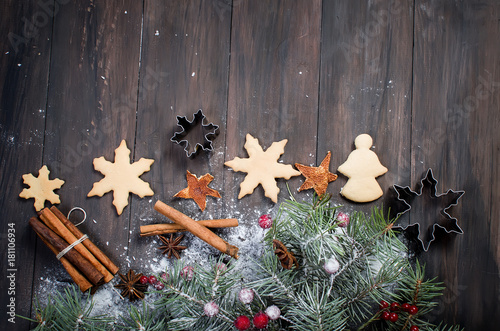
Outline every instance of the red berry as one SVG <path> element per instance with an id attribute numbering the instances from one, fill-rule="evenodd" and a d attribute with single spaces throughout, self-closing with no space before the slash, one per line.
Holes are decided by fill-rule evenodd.
<path id="1" fill-rule="evenodd" d="M 392 302 L 394 303 L 391 303 L 390 308 L 391 311 L 399 311 L 400 307 L 400 304 L 396 302 Z"/>
<path id="2" fill-rule="evenodd" d="M 258 329 L 263 329 L 267 327 L 269 321 L 269 317 L 264 313 L 263 312 L 259 312 L 254 316 L 253 321 L 254 326 Z"/>
<path id="3" fill-rule="evenodd" d="M 164 289 L 164 284 L 161 282 L 157 282 L 154 286 L 156 290 L 160 290 Z"/>
<path id="4" fill-rule="evenodd" d="M 390 316 L 390 313 L 388 311 L 384 311 L 383 313 L 382 311 L 381 318 L 384 320 L 389 320 Z"/>
<path id="5" fill-rule="evenodd" d="M 390 313 L 389 320 L 390 321 L 392 322 L 396 322 L 397 321 L 399 316 L 397 315 L 399 314 L 392 312 L 394 313 Z"/>
<path id="6" fill-rule="evenodd" d="M 347 227 L 350 221 L 350 219 L 348 215 L 342 212 L 340 212 L 337 214 L 338 226 L 341 227 Z"/>
<path id="7" fill-rule="evenodd" d="M 408 312 L 409 310 L 411 305 L 408 303 L 403 303 L 402 306 L 401 305 L 403 311 Z"/>
<path id="8" fill-rule="evenodd" d="M 386 301 L 382 300 L 383 301 L 380 301 L 379 305 L 379 309 L 381 310 L 385 309 L 389 307 L 389 305 Z"/>
<path id="9" fill-rule="evenodd" d="M 227 265 L 224 263 L 218 263 L 216 266 L 216 270 L 222 273 L 225 273 L 223 272 L 227 271 Z"/>
<path id="10" fill-rule="evenodd" d="M 272 219 L 270 215 L 269 214 L 265 214 L 261 216 L 260 216 L 258 220 L 258 223 L 261 228 L 265 229 L 269 229 L 272 225 Z"/>
<path id="11" fill-rule="evenodd" d="M 157 282 L 157 278 L 154 276 L 152 275 L 148 277 L 148 281 L 151 285 L 155 285 Z"/>
<path id="12" fill-rule="evenodd" d="M 194 275 L 194 268 L 191 266 L 185 266 L 181 271 L 180 275 L 186 280 L 189 281 L 191 281 Z"/>
<path id="13" fill-rule="evenodd" d="M 415 325 L 414 325 L 410 327 L 410 331 L 419 331 L 419 327 Z"/>
<path id="14" fill-rule="evenodd" d="M 250 320 L 247 316 L 243 315 L 241 315 L 234 321 L 234 325 L 238 330 L 242 331 L 246 330 L 250 328 Z"/>
<path id="15" fill-rule="evenodd" d="M 169 276 L 168 274 L 164 272 L 165 273 L 162 273 L 160 277 L 165 281 L 168 281 Z"/>
<path id="16" fill-rule="evenodd" d="M 144 276 L 141 276 L 139 280 L 140 284 L 147 284 L 148 282 L 148 277 L 143 275 Z"/>
<path id="17" fill-rule="evenodd" d="M 411 306 L 410 307 L 408 311 L 411 315 L 413 315 L 417 314 L 418 310 L 419 310 L 417 306 L 413 305 Z"/>

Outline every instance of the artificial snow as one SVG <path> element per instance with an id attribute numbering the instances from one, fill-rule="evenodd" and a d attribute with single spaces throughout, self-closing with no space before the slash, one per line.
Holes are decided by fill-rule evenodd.
<path id="1" fill-rule="evenodd" d="M 219 210 L 215 206 L 212 212 L 205 211 L 202 216 L 194 211 L 183 208 L 183 203 L 170 203 L 175 208 L 195 219 L 238 218 L 240 226 L 234 228 L 218 229 L 214 232 L 231 244 L 238 247 L 240 258 L 230 262 L 235 264 L 233 272 L 239 273 L 243 276 L 242 284 L 255 280 L 256 274 L 256 268 L 255 261 L 261 257 L 264 251 L 262 240 L 267 231 L 259 226 L 258 219 L 263 214 L 270 214 L 272 218 L 278 214 L 279 203 L 271 205 L 264 201 L 260 207 L 246 207 L 237 198 L 232 198 Z M 143 237 L 136 241 L 136 245 L 141 246 L 137 250 L 141 252 L 140 256 L 136 254 L 132 255 L 132 248 L 116 246 L 112 249 L 120 253 L 114 262 L 120 266 L 120 273 L 124 274 L 130 268 L 139 273 L 158 276 L 172 268 L 175 263 L 179 262 L 186 266 L 207 266 L 214 257 L 221 256 L 220 252 L 203 241 L 190 233 L 186 233 L 182 243 L 189 247 L 181 252 L 181 260 L 169 259 L 158 250 L 159 243 L 156 237 Z M 113 286 L 119 282 L 119 278 L 115 277 L 111 282 L 100 287 L 92 297 L 94 305 L 92 315 L 110 315 L 117 320 L 121 320 L 120 315 L 127 316 L 132 305 L 141 309 L 142 302 L 131 302 L 127 299 L 123 299 Z M 63 268 L 55 262 L 51 268 L 46 268 L 42 274 L 51 276 L 40 281 L 35 291 L 35 295 L 40 301 L 41 306 L 45 306 L 49 295 L 53 296 L 58 292 L 64 291 L 64 288 L 73 283 Z M 151 210 L 147 213 L 139 210 L 133 217 L 141 224 L 148 224 L 168 222 L 163 216 Z M 152 307 L 154 302 L 159 299 L 160 294 L 154 293 L 146 293 L 145 302 Z M 130 238 L 139 237 L 138 229 L 133 229 Z M 110 242 L 105 240 L 105 247 L 110 250 Z M 304 193 L 304 199 L 310 198 L 309 193 Z M 287 199 L 286 194 L 282 192 L 281 199 Z M 223 157 L 224 152 L 220 152 L 219 156 Z M 87 297 L 87 293 L 82 296 Z"/>

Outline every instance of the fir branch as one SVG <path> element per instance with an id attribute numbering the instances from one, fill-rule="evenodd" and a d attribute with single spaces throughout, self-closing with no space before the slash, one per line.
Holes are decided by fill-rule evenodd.
<path id="1" fill-rule="evenodd" d="M 122 316 L 123 325 L 118 325 L 116 329 L 126 330 L 149 331 L 162 331 L 167 329 L 166 318 L 157 316 L 157 311 L 152 311 L 147 304 L 143 300 L 142 305 L 142 310 L 140 311 L 134 306 L 130 306 L 129 315 L 127 316 Z"/>
<path id="2" fill-rule="evenodd" d="M 170 275 L 167 280 L 161 280 L 165 286 L 164 290 L 157 293 L 161 293 L 161 298 L 155 303 L 159 307 L 170 314 L 172 318 L 169 322 L 169 328 L 173 330 L 198 329 L 213 329 L 226 328 L 233 323 L 234 315 L 231 298 L 230 299 L 232 289 L 236 286 L 239 275 L 233 272 L 234 266 L 222 264 L 220 258 L 218 261 L 210 260 L 207 268 L 196 267 L 194 271 L 194 277 L 190 280 L 184 279 L 181 275 L 182 263 L 178 262 L 174 265 L 174 269 L 170 271 Z M 209 317 L 204 314 L 204 305 L 211 301 L 216 302 L 219 307 L 219 313 L 213 317 Z"/>
<path id="3" fill-rule="evenodd" d="M 324 289 L 320 284 L 314 283 L 310 285 L 305 283 L 303 294 L 305 295 L 298 298 L 298 304 L 290 307 L 288 317 L 292 323 L 291 328 L 298 330 L 339 330 L 345 327 L 347 320 L 343 311 L 338 309 L 343 305 L 342 299 L 330 300 L 326 294 Z"/>
<path id="4" fill-rule="evenodd" d="M 35 319 L 30 318 L 18 315 L 15 315 L 21 318 L 38 324 L 32 331 L 37 331 L 50 330 L 52 327 L 52 322 L 55 318 L 55 314 L 56 312 L 55 307 L 52 303 L 52 301 L 50 294 L 47 298 L 48 304 L 42 307 L 38 299 L 39 298 L 35 298 L 35 304 L 34 302 L 35 310 Z"/>
<path id="5" fill-rule="evenodd" d="M 259 280 L 249 283 L 248 286 L 262 292 L 262 295 L 267 295 L 278 298 L 284 298 L 295 303 L 299 300 L 293 288 L 302 282 L 297 282 L 295 279 L 293 270 L 286 270 L 278 266 L 278 260 L 274 255 L 268 254 L 262 258 L 263 264 L 255 262 L 260 269 L 261 272 Z"/>
<path id="6" fill-rule="evenodd" d="M 22 318 L 38 323 L 34 330 L 38 331 L 45 330 L 55 330 L 60 331 L 77 330 L 109 330 L 113 323 L 113 319 L 102 315 L 96 316 L 92 316 L 92 312 L 94 305 L 92 300 L 89 296 L 85 300 L 81 297 L 85 296 L 80 293 L 76 286 L 71 286 L 58 293 L 52 298 L 48 296 L 48 302 L 43 309 L 38 300 L 36 300 L 35 309 L 35 320 L 29 318 L 23 317 Z"/>
<path id="7" fill-rule="evenodd" d="M 58 293 L 54 298 L 54 304 L 57 315 L 53 322 L 53 328 L 56 330 L 66 331 L 70 328 L 75 331 L 80 330 L 109 330 L 109 326 L 114 323 L 112 319 L 103 315 L 96 316 L 92 316 L 91 313 L 93 309 L 94 303 L 92 299 L 82 300 L 82 296 L 76 286 L 72 286 L 64 289 L 64 294 Z"/>

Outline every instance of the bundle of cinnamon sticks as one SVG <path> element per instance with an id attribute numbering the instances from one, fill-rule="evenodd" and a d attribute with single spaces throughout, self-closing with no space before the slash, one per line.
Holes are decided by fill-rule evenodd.
<path id="1" fill-rule="evenodd" d="M 45 208 L 39 212 L 38 217 L 32 217 L 29 222 L 30 225 L 50 250 L 54 252 L 70 276 L 79 287 L 83 293 L 90 289 L 93 293 L 101 284 L 109 282 L 113 279 L 119 268 L 100 250 L 70 221 L 54 206 L 50 208 Z"/>

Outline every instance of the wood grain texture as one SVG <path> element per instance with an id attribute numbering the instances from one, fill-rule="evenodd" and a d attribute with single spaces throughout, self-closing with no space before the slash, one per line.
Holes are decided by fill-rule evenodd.
<path id="1" fill-rule="evenodd" d="M 35 212 L 33 199 L 26 200 L 18 197 L 24 186 L 21 175 L 32 172 L 36 177 L 42 165 L 42 152 L 43 148 L 50 52 L 50 35 L 52 28 L 52 20 L 36 3 L 24 4 L 17 1 L 1 1 L 0 6 L 2 17 L 0 24 L 0 31 L 3 41 L 0 45 L 0 185 L 0 210 L 2 211 L 0 231 L 1 284 L 0 307 L 0 329 L 7 330 L 15 326 L 27 330 L 30 322 L 14 317 L 16 324 L 10 323 L 7 306 L 10 302 L 11 298 L 15 299 L 15 314 L 30 316 L 33 273 L 35 262 L 35 250 L 36 236 L 28 226 L 28 220 Z M 15 237 L 15 265 L 8 267 L 8 223 L 14 223 Z M 7 276 L 15 275 L 15 293 L 11 292 L 11 283 Z M 29 22 L 33 22 L 35 17 L 40 20 L 36 27 L 30 28 Z M 6 271 L 13 268 L 17 271 Z"/>
<path id="2" fill-rule="evenodd" d="M 392 197 L 390 190 L 394 183 L 405 183 L 409 182 L 410 158 L 410 142 L 412 46 L 413 30 L 412 1 L 400 0 L 398 1 L 324 1 L 323 9 L 320 102 L 318 140 L 318 157 L 324 155 L 328 150 L 332 150 L 332 170 L 336 168 L 345 161 L 354 148 L 354 139 L 360 134 L 367 133 L 373 138 L 374 146 L 373 150 L 378 156 L 382 164 L 390 170 L 377 180 L 385 195 L 373 203 L 358 205 L 356 207 L 368 212 L 374 205 L 380 205 Z M 348 179 L 341 174 L 335 183 L 330 184 L 329 191 L 334 194 L 334 200 L 342 204 L 352 205 L 349 201 L 340 197 L 338 193 Z"/>
<path id="3" fill-rule="evenodd" d="M 458 206 L 452 208 L 451 214 L 457 218 L 464 232 L 462 236 L 440 234 L 439 241 L 432 244 L 429 252 L 419 258 L 427 263 L 427 275 L 434 275 L 443 281 L 447 288 L 440 302 L 439 318 L 458 323 L 469 329 L 482 330 L 493 330 L 497 322 L 495 316 L 499 317 L 498 241 L 498 216 L 491 213 L 499 202 L 492 197 L 497 196 L 496 189 L 499 183 L 497 157 L 499 140 L 498 119 L 499 56 L 500 52 L 498 25 L 499 5 L 493 1 L 466 1 L 460 2 L 432 1 L 415 1 L 415 32 L 413 108 L 412 121 L 412 182 L 419 180 L 426 168 L 431 167 L 438 182 L 438 193 L 451 189 L 462 189 L 466 192 Z"/>
<path id="4" fill-rule="evenodd" d="M 114 152 L 122 139 L 126 140 L 133 156 L 137 97 L 142 4 L 135 1 L 125 1 L 119 4 L 107 1 L 93 1 L 91 2 L 71 2 L 61 7 L 54 19 L 48 100 L 47 120 L 44 149 L 44 161 L 53 171 L 53 175 L 67 181 L 60 190 L 61 202 L 59 209 L 65 214 L 74 206 L 83 207 L 87 212 L 88 220 L 79 228 L 113 261 L 122 269 L 126 263 L 125 257 L 129 236 L 128 228 L 129 224 L 130 206 L 119 217 L 112 203 L 112 192 L 101 197 L 86 198 L 94 182 L 101 180 L 104 175 L 94 170 L 92 160 L 103 155 L 109 161 L 114 162 Z M 66 282 L 70 280 L 57 261 L 41 243 L 37 250 L 37 262 L 35 268 L 35 290 L 44 288 L 44 279 L 49 275 L 59 281 Z"/>
<path id="5" fill-rule="evenodd" d="M 296 1 L 292 2 L 280 1 L 239 1 L 234 5 L 231 44 L 231 68 L 229 82 L 226 161 L 231 160 L 237 156 L 243 158 L 249 157 L 243 148 L 247 132 L 259 140 L 260 145 L 266 150 L 273 142 L 289 139 L 281 159 L 286 164 L 300 163 L 309 165 L 315 163 L 317 121 L 321 7 L 321 1 Z M 239 185 L 247 174 L 225 171 L 225 188 L 226 204 L 242 208 L 257 207 L 261 213 L 272 206 L 272 202 L 264 196 L 264 192 L 261 186 L 255 189 L 254 193 L 238 201 Z M 284 179 L 278 179 L 278 186 L 281 190 L 279 197 L 284 198 L 288 196 Z M 296 176 L 289 181 L 293 193 L 303 180 Z M 256 219 L 261 215 L 250 216 Z"/>
<path id="6" fill-rule="evenodd" d="M 255 222 L 261 214 L 274 213 L 278 206 L 265 197 L 261 187 L 238 201 L 239 186 L 246 174 L 232 172 L 223 162 L 247 155 L 243 147 L 246 133 L 254 135 L 266 149 L 275 141 L 288 138 L 282 162 L 318 165 L 330 149 L 332 153 L 331 172 L 347 159 L 357 135 L 366 132 L 374 138 L 374 150 L 389 172 L 377 179 L 386 194 L 380 199 L 370 204 L 353 204 L 338 194 L 347 179 L 342 176 L 327 187 L 335 203 L 343 204 L 346 211 L 368 211 L 375 205 L 387 207 L 393 204 L 392 184 L 415 186 L 429 166 L 438 180 L 437 193 L 452 189 L 467 191 L 450 213 L 464 230 L 464 235 L 440 234 L 427 253 L 416 251 L 414 257 L 427 264 L 427 275 L 443 281 L 447 289 L 431 319 L 460 324 L 468 330 L 493 330 L 500 321 L 500 209 L 499 202 L 500 163 L 500 41 L 499 30 L 500 6 L 496 0 L 341 0 L 177 0 L 65 1 L 53 13 L 38 2 L 0 1 L 0 33 L 5 39 L 0 45 L 0 181 L 1 239 L 6 238 L 8 222 L 16 222 L 17 268 L 16 314 L 29 315 L 33 296 L 56 291 L 45 284 L 57 287 L 71 280 L 49 250 L 38 242 L 26 222 L 34 215 L 33 202 L 16 197 L 23 188 L 21 174 L 35 173 L 46 163 L 54 176 L 67 181 L 60 190 L 62 213 L 74 206 L 84 207 L 90 220 L 79 228 L 125 272 L 131 267 L 143 272 L 157 272 L 163 262 L 153 237 L 139 238 L 139 225 L 168 222 L 152 208 L 156 200 L 161 200 L 196 220 L 236 217 L 248 235 L 238 238 L 231 229 L 214 231 L 234 245 L 253 239 Z M 149 182 L 156 196 L 142 199 L 132 196 L 122 215 L 117 217 L 110 192 L 103 197 L 85 197 L 94 183 L 104 177 L 93 168 L 92 159 L 102 156 L 111 161 L 121 140 L 126 139 L 133 161 L 142 157 L 155 159 L 150 171 L 140 177 Z M 190 118 L 199 108 L 220 130 L 211 153 L 202 152 L 191 158 L 169 138 L 178 130 L 176 114 Z M 199 176 L 208 172 L 216 177 L 210 186 L 220 191 L 222 199 L 208 198 L 207 209 L 202 213 L 192 201 L 172 197 L 186 186 L 186 169 Z M 300 175 L 288 181 L 278 180 L 280 202 L 287 198 L 286 182 L 297 199 L 310 199 L 313 191 L 295 192 L 304 180 Z M 2 292 L 5 283 L 7 253 L 3 245 L 0 250 Z M 217 251 L 201 243 L 198 256 L 219 255 Z M 401 221 L 418 220 L 426 211 L 413 211 Z M 4 317 L 8 296 L 0 294 L 0 312 Z M 189 235 L 182 242 L 190 247 L 200 241 Z M 17 317 L 15 326 L 27 331 L 29 324 Z M 26 21 L 37 20 L 37 31 L 30 33 Z M 10 31 L 23 38 L 13 45 L 9 39 Z M 240 262 L 251 254 L 240 249 Z M 12 327 L 2 317 L 0 329 Z"/>
<path id="7" fill-rule="evenodd" d="M 187 187 L 186 170 L 199 177 L 207 173 L 211 174 L 215 177 L 208 187 L 218 190 L 222 189 L 228 81 L 231 11 L 231 6 L 217 6 L 218 2 L 210 1 L 170 1 L 167 7 L 163 1 L 155 1 L 147 0 L 145 4 L 144 12 L 143 51 L 141 65 L 140 97 L 138 104 L 138 123 L 136 141 L 136 155 L 154 158 L 155 162 L 149 175 L 156 197 L 134 202 L 131 228 L 134 232 L 130 252 L 132 256 L 159 258 L 160 254 L 154 244 L 155 238 L 139 238 L 140 225 L 171 222 L 153 209 L 154 201 L 160 200 L 196 220 L 221 218 L 223 207 L 219 198 L 207 197 L 207 208 L 202 212 L 192 199 L 173 198 L 174 194 Z M 204 124 L 212 123 L 220 127 L 218 136 L 213 140 L 213 151 L 209 152 L 201 151 L 188 159 L 182 146 L 169 141 L 175 133 L 183 129 L 177 125 L 176 116 L 186 116 L 188 121 L 193 121 L 193 115 L 201 108 L 206 118 Z M 200 255 L 215 254 L 217 251 L 203 244 Z M 193 236 L 188 234 L 182 243 L 189 246 L 193 240 L 200 241 Z M 188 134 L 187 138 L 192 145 L 199 141 L 199 137 Z"/>

